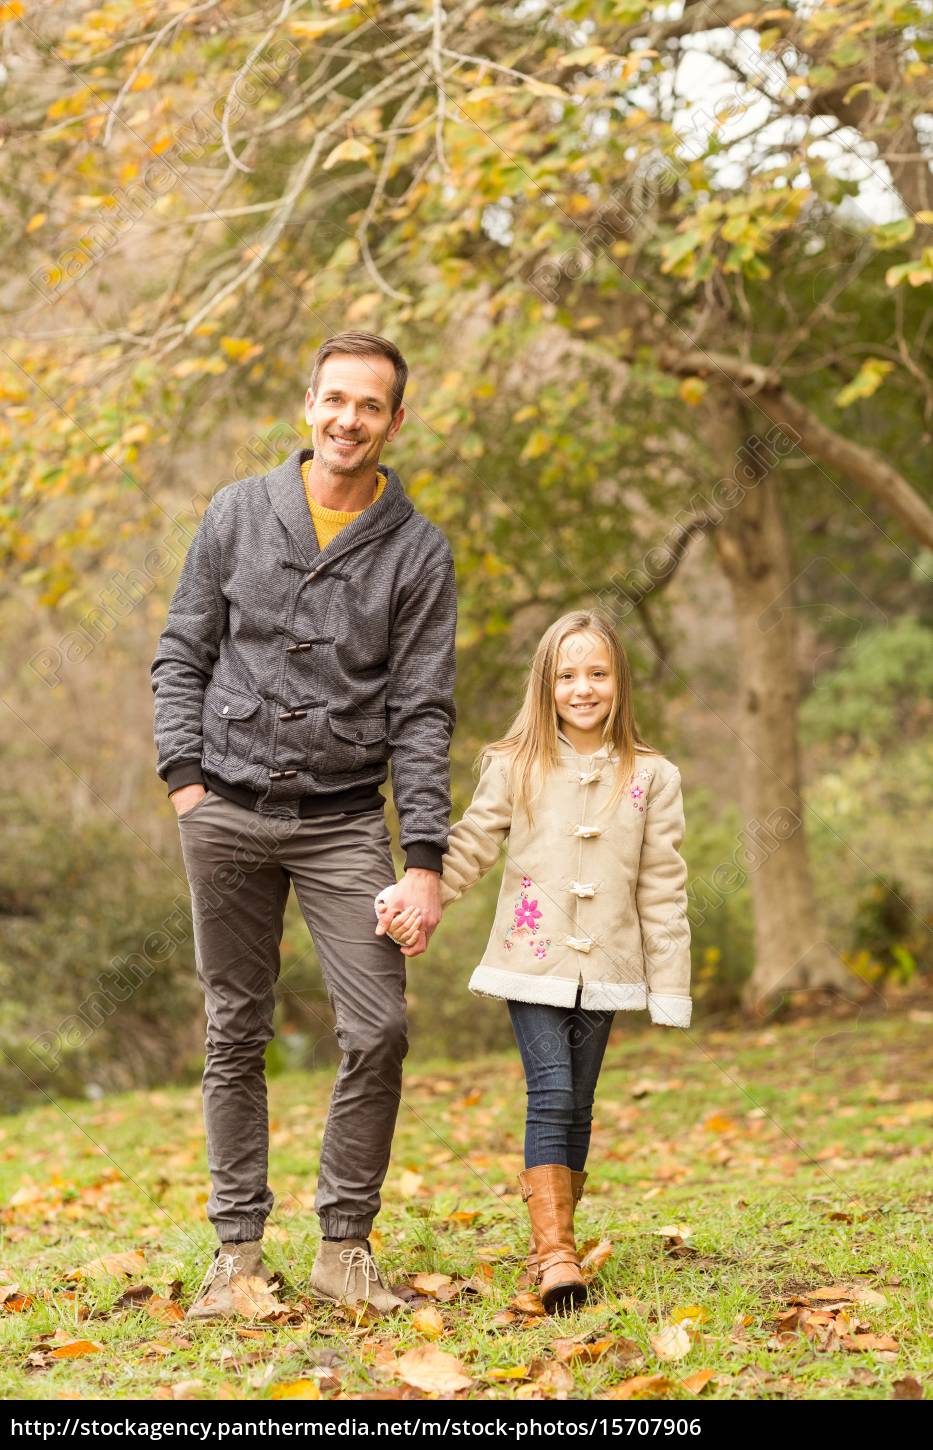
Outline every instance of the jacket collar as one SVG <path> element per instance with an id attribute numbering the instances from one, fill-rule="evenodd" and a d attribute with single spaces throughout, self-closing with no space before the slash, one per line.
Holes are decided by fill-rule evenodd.
<path id="1" fill-rule="evenodd" d="M 604 741 L 597 750 L 590 755 L 581 756 L 580 758 L 589 759 L 604 758 L 608 758 L 609 754 L 609 748 Z M 579 755 L 579 753 L 562 730 L 558 728 L 558 739 L 564 742 L 575 755 Z"/>
<path id="2" fill-rule="evenodd" d="M 265 475 L 264 480 L 272 507 L 307 563 L 327 561 L 350 550 L 360 542 L 396 527 L 414 512 L 414 506 L 404 492 L 398 474 L 384 465 L 379 465 L 379 472 L 386 477 L 386 485 L 381 496 L 355 519 L 346 525 L 324 550 L 320 549 L 310 512 L 301 471 L 302 464 L 313 456 L 313 448 L 298 448 L 278 466 Z"/>

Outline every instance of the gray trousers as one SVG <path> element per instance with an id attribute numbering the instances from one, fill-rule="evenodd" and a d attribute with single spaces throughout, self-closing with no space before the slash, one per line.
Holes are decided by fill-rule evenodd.
<path id="1" fill-rule="evenodd" d="M 203 1090 L 208 1162 L 213 1187 L 206 1211 L 222 1243 L 259 1239 L 274 1200 L 267 1181 L 269 1135 L 264 1052 L 273 1035 L 273 1012 L 285 907 L 291 882 L 317 950 L 342 1054 L 324 1130 L 315 1205 L 324 1235 L 366 1238 L 379 1207 L 399 1105 L 403 1059 L 407 1051 L 404 956 L 386 936 L 375 937 L 374 896 L 396 877 L 383 811 L 299 819 L 290 803 L 255 812 L 211 792 L 178 819 L 182 850 L 191 893 L 198 978 L 204 992 L 208 1025 Z"/>

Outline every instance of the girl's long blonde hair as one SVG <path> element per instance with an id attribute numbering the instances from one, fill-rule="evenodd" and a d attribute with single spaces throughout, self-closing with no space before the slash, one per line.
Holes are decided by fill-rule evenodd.
<path id="1" fill-rule="evenodd" d="M 603 809 L 608 809 L 619 801 L 634 772 L 636 748 L 654 754 L 659 753 L 642 739 L 635 722 L 632 695 L 631 672 L 626 652 L 612 624 L 597 611 L 581 610 L 562 615 L 545 632 L 537 646 L 529 669 L 523 703 L 505 736 L 482 747 L 476 761 L 481 762 L 490 752 L 508 755 L 511 792 L 516 806 L 524 811 L 533 825 L 532 798 L 540 789 L 546 775 L 559 764 L 558 719 L 554 695 L 561 645 L 570 635 L 584 633 L 600 637 L 608 649 L 616 691 L 604 728 L 603 741 L 618 758 L 615 786 Z"/>

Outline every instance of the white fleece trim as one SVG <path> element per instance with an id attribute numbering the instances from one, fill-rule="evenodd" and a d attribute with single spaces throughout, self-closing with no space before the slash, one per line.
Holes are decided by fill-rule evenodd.
<path id="1" fill-rule="evenodd" d="M 590 1010 L 612 1011 L 619 1010 L 645 1010 L 647 1005 L 647 987 L 642 983 L 631 983 L 627 984 L 596 982 L 584 983 L 581 995 L 581 1007 Z"/>
<path id="2" fill-rule="evenodd" d="M 477 995 L 571 1008 L 575 1003 L 579 979 L 550 976 L 539 976 L 482 965 L 475 968 L 468 984 L 469 990 Z"/>
<path id="3" fill-rule="evenodd" d="M 576 979 L 551 976 L 539 976 L 483 965 L 476 967 L 469 981 L 469 990 L 475 994 L 494 998 L 565 1007 L 574 1007 L 579 983 Z M 644 983 L 627 984 L 586 982 L 582 986 L 580 1006 L 589 1010 L 645 1010 L 647 1006 L 647 989 Z"/>
<path id="4" fill-rule="evenodd" d="M 648 993 L 648 1005 L 651 1021 L 657 1024 L 683 1028 L 689 1028 L 692 1014 L 692 998 L 688 996 L 681 996 L 669 994 Z"/>

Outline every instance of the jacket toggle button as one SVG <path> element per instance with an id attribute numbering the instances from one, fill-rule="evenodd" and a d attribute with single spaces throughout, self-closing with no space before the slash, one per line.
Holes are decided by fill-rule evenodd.
<path id="1" fill-rule="evenodd" d="M 294 709 L 282 713 L 279 717 L 280 721 L 288 721 L 296 719 L 301 719 L 306 717 L 307 711 L 298 709 Z"/>
<path id="2" fill-rule="evenodd" d="M 580 883 L 575 881 L 570 884 L 570 892 L 579 898 L 591 898 L 595 896 L 595 885 L 592 883 Z"/>
<path id="3" fill-rule="evenodd" d="M 593 825 L 581 825 L 576 827 L 572 834 L 576 837 L 580 837 L 586 839 L 597 837 L 601 834 L 601 829 Z"/>
<path id="4" fill-rule="evenodd" d="M 274 770 L 269 772 L 269 776 L 270 780 L 287 779 L 297 776 L 297 769 L 289 769 L 287 770 Z"/>
<path id="5" fill-rule="evenodd" d="M 579 784 L 584 785 L 598 781 L 601 777 L 601 773 L 598 769 L 593 771 L 579 773 Z"/>
<path id="6" fill-rule="evenodd" d="M 592 939 L 586 938 L 571 937 L 566 938 L 565 945 L 578 951 L 588 954 L 593 944 Z"/>

